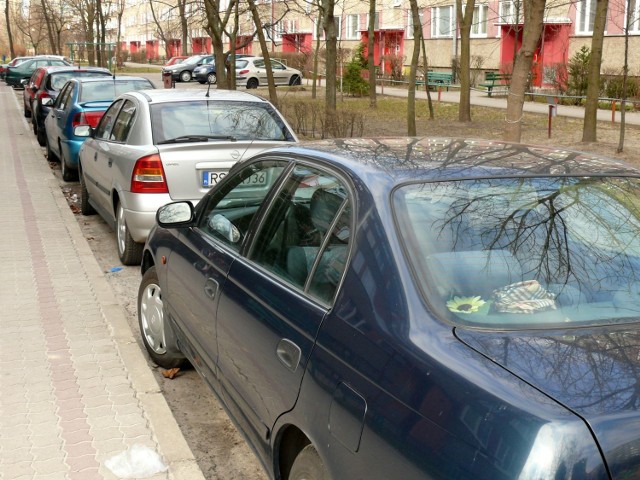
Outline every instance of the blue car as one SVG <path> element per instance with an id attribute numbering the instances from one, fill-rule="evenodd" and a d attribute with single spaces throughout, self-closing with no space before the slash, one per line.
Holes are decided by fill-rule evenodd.
<path id="1" fill-rule="evenodd" d="M 74 127 L 87 124 L 95 128 L 104 113 L 110 105 L 115 97 L 128 91 L 150 89 L 155 88 L 152 82 L 145 78 L 121 76 L 116 78 L 96 77 L 74 78 L 68 81 L 61 90 L 54 103 L 49 98 L 43 101 L 43 106 L 52 106 L 44 122 L 47 154 L 49 161 L 60 160 L 62 176 L 65 181 L 71 181 L 77 178 L 79 149 L 86 138 L 75 136 L 73 132 Z"/>
<path id="2" fill-rule="evenodd" d="M 640 367 L 640 170 L 615 161 L 566 150 L 478 140 L 431 138 L 387 139 L 341 139 L 276 148 L 240 162 L 194 207 L 187 201 L 161 206 L 144 251 L 138 309 L 141 336 L 152 361 L 165 368 L 181 366 L 187 359 L 209 384 L 256 453 L 271 479 L 450 479 L 503 480 L 639 478 L 640 404 L 638 393 Z"/>

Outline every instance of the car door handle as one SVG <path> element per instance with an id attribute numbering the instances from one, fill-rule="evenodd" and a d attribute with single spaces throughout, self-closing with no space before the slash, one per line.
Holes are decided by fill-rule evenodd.
<path id="1" fill-rule="evenodd" d="M 207 278 L 204 288 L 205 295 L 211 299 L 214 300 L 218 290 L 218 284 L 215 280 L 211 278 Z"/>
<path id="2" fill-rule="evenodd" d="M 283 365 L 293 372 L 295 372 L 300 361 L 301 357 L 301 350 L 295 343 L 288 339 L 284 338 L 278 344 L 276 352 L 278 358 Z"/>

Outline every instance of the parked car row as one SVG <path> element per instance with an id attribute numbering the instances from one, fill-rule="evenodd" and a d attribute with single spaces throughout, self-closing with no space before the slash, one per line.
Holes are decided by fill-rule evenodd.
<path id="1" fill-rule="evenodd" d="M 170 65 L 165 65 L 162 70 L 162 77 L 171 76 L 173 81 L 189 82 L 193 79 L 202 84 L 217 84 L 217 74 L 214 55 L 195 55 L 181 62 Z M 267 74 L 264 58 L 247 55 L 236 55 L 236 85 L 244 86 L 248 89 L 256 88 L 267 84 Z M 278 60 L 271 59 L 271 64 L 275 86 L 291 86 L 300 85 L 303 77 L 301 71 L 287 66 Z"/>
<path id="2" fill-rule="evenodd" d="M 165 369 L 191 363 L 218 397 L 272 478 L 322 480 L 330 478 L 591 479 L 636 478 L 640 472 L 638 391 L 640 293 L 640 169 L 615 161 L 571 151 L 491 141 L 434 138 L 342 139 L 300 144 L 282 116 L 270 103 L 247 92 L 134 89 L 118 94 L 112 102 L 83 98 L 82 90 L 116 79 L 73 78 L 64 85 L 44 123 L 50 151 L 49 125 L 67 102 L 82 105 L 72 135 L 84 139 L 79 154 L 82 214 L 98 213 L 115 228 L 119 257 L 124 264 L 141 263 L 142 277 L 137 298 L 140 335 L 151 360 Z M 109 105 L 97 121 L 90 109 Z"/>
<path id="3" fill-rule="evenodd" d="M 21 82 L 24 80 L 29 80 L 32 75 L 37 68 L 47 66 L 66 66 L 71 65 L 70 60 L 65 57 L 56 55 L 40 55 L 29 57 L 18 57 L 14 59 L 5 66 L 3 74 L 6 84 L 15 88 L 21 88 L 25 85 Z"/>

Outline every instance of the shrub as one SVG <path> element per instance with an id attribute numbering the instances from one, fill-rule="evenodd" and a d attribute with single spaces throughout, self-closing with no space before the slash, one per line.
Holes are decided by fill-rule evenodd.
<path id="1" fill-rule="evenodd" d="M 591 57 L 591 53 L 590 49 L 584 46 L 569 60 L 568 69 L 567 94 L 575 96 L 585 96 L 587 91 L 588 83 L 588 79 L 589 65 Z M 580 99 L 576 99 L 576 104 L 580 104 Z"/>
<path id="2" fill-rule="evenodd" d="M 362 77 L 362 70 L 367 69 L 367 62 L 364 56 L 364 44 L 360 43 L 355 51 L 351 61 L 346 66 L 345 71 L 343 76 L 342 89 L 349 94 L 356 96 L 363 96 L 369 93 L 369 82 Z"/>
<path id="3" fill-rule="evenodd" d="M 607 98 L 621 99 L 623 96 L 623 75 L 620 71 L 603 75 L 604 83 L 604 92 Z M 637 78 L 635 77 L 627 76 L 626 94 L 626 98 L 635 98 L 639 96 L 640 90 Z"/>

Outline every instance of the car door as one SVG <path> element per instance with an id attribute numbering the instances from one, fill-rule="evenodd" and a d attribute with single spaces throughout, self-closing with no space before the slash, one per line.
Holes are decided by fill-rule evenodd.
<path id="1" fill-rule="evenodd" d="M 265 440 L 277 417 L 294 406 L 305 369 L 320 325 L 331 304 L 346 265 L 351 217 L 350 198 L 345 182 L 332 172 L 299 164 L 287 175 L 279 192 L 262 221 L 247 258 L 239 258 L 231 265 L 226 282 L 221 289 L 217 317 L 218 356 L 219 376 L 227 404 L 242 411 L 243 418 L 248 418 L 259 437 Z"/>
<path id="2" fill-rule="evenodd" d="M 272 68 L 274 80 L 275 85 L 288 85 L 288 74 L 286 71 L 286 66 L 278 61 L 272 60 L 271 61 Z"/>
<path id="3" fill-rule="evenodd" d="M 112 163 L 113 163 L 111 140 L 113 135 L 112 131 L 117 117 L 124 102 L 123 98 L 115 101 L 107 110 L 98 124 L 92 138 L 87 140 L 83 145 L 81 153 L 82 171 L 89 196 L 101 211 L 113 213 L 113 208 L 111 204 Z"/>
<path id="4" fill-rule="evenodd" d="M 240 254 L 249 227 L 261 204 L 288 164 L 282 161 L 255 162 L 244 168 L 209 195 L 198 205 L 200 210 L 196 227 L 181 233 L 181 248 L 173 250 L 167 262 L 167 288 L 163 294 L 163 300 L 170 316 L 174 318 L 195 350 L 196 365 L 205 376 L 209 376 L 203 370 L 215 372 L 218 353 L 216 334 L 216 311 L 220 289 L 224 285 L 229 267 Z"/>
<path id="5" fill-rule="evenodd" d="M 45 121 L 45 127 L 47 139 L 49 147 L 55 154 L 60 155 L 58 139 L 64 127 L 68 113 L 71 108 L 74 89 L 74 83 L 67 83 L 51 109 Z"/>
<path id="6" fill-rule="evenodd" d="M 257 59 L 253 63 L 255 70 L 255 74 L 259 81 L 260 85 L 264 85 L 268 84 L 268 79 L 266 71 L 265 61 L 262 59 Z"/>

